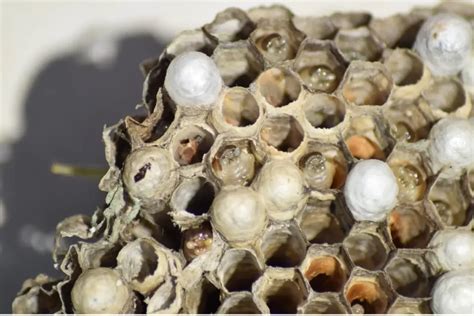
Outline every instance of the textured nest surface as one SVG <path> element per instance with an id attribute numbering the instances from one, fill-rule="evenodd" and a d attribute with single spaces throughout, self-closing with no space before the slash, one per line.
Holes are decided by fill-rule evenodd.
<path id="1" fill-rule="evenodd" d="M 148 60 L 141 65 L 145 78 L 141 114 L 130 116 L 104 130 L 105 154 L 110 167 L 99 188 L 108 193 L 105 204 L 91 216 L 79 215 L 68 218 L 58 225 L 54 261 L 65 276 L 63 280 L 53 280 L 43 275 L 27 281 L 13 304 L 13 312 L 206 313 L 429 313 L 432 285 L 445 271 L 430 246 L 430 241 L 439 230 L 471 229 L 474 176 L 468 169 L 455 176 L 446 176 L 434 166 L 427 149 L 431 127 L 439 120 L 448 116 L 467 118 L 473 114 L 469 91 L 458 76 L 435 77 L 412 48 L 418 31 L 424 20 L 434 13 L 452 10 L 473 22 L 474 8 L 453 5 L 410 12 L 380 19 L 365 13 L 338 13 L 325 17 L 296 17 L 284 7 L 276 6 L 256 8 L 250 10 L 228 9 L 218 14 L 214 21 L 198 29 L 183 32 L 174 39 L 159 58 Z M 387 162 L 396 177 L 399 185 L 398 203 L 381 222 L 356 221 L 347 207 L 343 192 L 346 175 L 360 159 L 377 159 Z M 172 100 L 163 85 L 168 66 L 175 56 L 188 51 L 200 51 L 211 57 L 217 66 L 225 85 L 212 110 L 188 113 Z M 253 212 L 246 218 L 236 215 L 231 223 L 219 217 L 223 213 Z M 287 191 L 275 191 L 274 181 L 288 184 Z"/>

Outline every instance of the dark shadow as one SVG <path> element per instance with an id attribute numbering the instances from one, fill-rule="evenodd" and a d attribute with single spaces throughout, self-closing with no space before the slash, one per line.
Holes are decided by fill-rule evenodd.
<path id="1" fill-rule="evenodd" d="M 106 167 L 101 137 L 103 126 L 112 124 L 128 114 L 132 114 L 141 97 L 143 77 L 137 65 L 145 58 L 159 56 L 164 46 L 149 35 L 144 34 L 127 37 L 120 40 L 118 54 L 113 64 L 103 68 L 81 62 L 76 54 L 65 55 L 53 60 L 43 67 L 35 79 L 25 100 L 26 132 L 22 139 L 13 146 L 11 160 L 3 166 L 0 174 L 4 189 L 3 194 L 7 211 L 7 224 L 0 229 L 0 242 L 2 246 L 0 257 L 0 313 L 11 313 L 11 304 L 23 281 L 40 273 L 59 275 L 54 269 L 51 254 L 37 252 L 20 242 L 20 229 L 26 225 L 32 225 L 42 232 L 53 232 L 58 222 L 68 216 L 80 213 L 91 215 L 99 204 L 103 204 L 104 196 L 97 188 L 99 179 L 65 177 L 53 175 L 49 171 L 51 163 L 56 161 L 87 166 Z"/>

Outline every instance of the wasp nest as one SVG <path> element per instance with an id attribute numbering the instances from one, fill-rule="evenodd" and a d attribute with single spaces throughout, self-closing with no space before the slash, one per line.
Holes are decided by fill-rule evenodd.
<path id="1" fill-rule="evenodd" d="M 456 5 L 425 8 L 380 19 L 365 13 L 338 13 L 324 17 L 296 17 L 282 6 L 259 7 L 249 10 L 227 9 L 201 28 L 180 33 L 159 57 L 142 64 L 145 76 L 142 109 L 145 114 L 130 116 L 103 131 L 108 171 L 99 184 L 107 194 L 106 203 L 91 216 L 77 215 L 59 223 L 53 259 L 65 277 L 56 281 L 42 275 L 26 282 L 13 303 L 13 312 L 114 313 L 388 313 L 473 312 L 473 272 L 474 124 L 472 104 L 472 79 L 464 72 L 473 58 L 472 35 L 473 7 Z"/>

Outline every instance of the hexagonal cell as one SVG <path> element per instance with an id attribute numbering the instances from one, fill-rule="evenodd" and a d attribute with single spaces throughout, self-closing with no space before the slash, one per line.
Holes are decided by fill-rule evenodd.
<path id="1" fill-rule="evenodd" d="M 345 105 L 339 98 L 328 94 L 319 93 L 310 96 L 304 100 L 303 109 L 306 120 L 315 128 L 329 129 L 337 126 L 344 120 L 346 112 Z"/>
<path id="2" fill-rule="evenodd" d="M 227 124 L 237 127 L 244 127 L 255 124 L 260 115 L 260 108 L 251 92 L 246 89 L 239 87 L 235 87 L 226 91 L 222 100 L 221 106 L 222 116 Z"/>
<path id="3" fill-rule="evenodd" d="M 450 271 L 472 269 L 474 265 L 472 257 L 474 230 L 472 218 L 468 225 L 455 228 L 447 228 L 439 229 L 430 240 L 427 248 L 427 258 L 434 259 L 434 264 L 432 263 L 433 266 L 438 269 L 436 272 L 446 272 Z"/>
<path id="4" fill-rule="evenodd" d="M 182 237 L 182 248 L 185 258 L 189 261 L 209 251 L 213 244 L 213 235 L 212 228 L 209 222 L 205 222 L 196 227 L 191 228 L 184 231 Z"/>
<path id="5" fill-rule="evenodd" d="M 239 292 L 233 293 L 227 297 L 219 308 L 216 314 L 262 314 L 263 312 L 256 304 L 251 293 L 245 292 Z"/>
<path id="6" fill-rule="evenodd" d="M 161 116 L 157 121 L 153 122 L 153 126 L 150 132 L 145 135 L 147 136 L 143 139 L 145 143 L 152 143 L 159 140 L 166 132 L 169 127 L 174 124 L 175 118 L 175 109 L 170 98 L 159 93 L 156 97 L 161 99 L 155 100 L 154 105 L 162 104 L 162 112 Z M 156 115 L 155 113 L 161 111 L 156 108 L 154 113 L 150 115 L 144 123 L 146 124 L 148 119 L 152 120 L 152 116 Z"/>
<path id="7" fill-rule="evenodd" d="M 232 246 L 241 246 L 245 244 L 253 243 L 261 237 L 267 225 L 267 216 L 264 199 L 257 193 L 249 187 L 237 186 L 223 186 L 214 200 L 210 210 L 211 222 L 215 230 Z"/>
<path id="8" fill-rule="evenodd" d="M 237 86 L 248 87 L 258 76 L 263 71 L 264 65 L 264 60 L 256 49 L 245 41 L 238 41 L 240 42 L 221 44 L 217 46 L 212 57 L 218 68 L 222 78 L 225 84 L 230 87 Z"/>
<path id="9" fill-rule="evenodd" d="M 310 248 L 301 268 L 305 277 L 314 291 L 319 293 L 328 292 L 340 292 L 347 280 L 349 273 L 349 269 L 347 264 L 341 254 L 339 247 L 332 247 L 313 245 Z"/>
<path id="10" fill-rule="evenodd" d="M 306 238 L 310 243 L 321 244 L 333 244 L 342 242 L 350 228 L 348 221 L 343 219 L 348 216 L 347 215 L 336 200 L 324 200 L 310 199 L 302 212 L 300 216 L 299 223 L 301 229 Z"/>
<path id="11" fill-rule="evenodd" d="M 142 94 L 141 96 L 143 105 L 151 112 L 155 111 L 156 106 L 158 90 L 163 86 L 168 66 L 169 66 L 172 56 L 168 56 L 168 58 L 152 58 L 142 61 L 139 65 L 140 70 L 145 77 L 145 79 L 143 83 Z"/>
<path id="12" fill-rule="evenodd" d="M 278 4 L 274 4 L 268 5 L 257 6 L 249 9 L 247 12 L 248 15 L 253 22 L 256 23 L 262 20 L 268 19 L 283 20 L 288 20 L 292 18 L 293 14 L 286 6 Z"/>
<path id="13" fill-rule="evenodd" d="M 121 174 L 115 175 L 113 179 L 110 174 L 107 182 L 111 182 L 109 190 L 112 191 L 116 184 L 119 176 L 121 179 L 127 196 L 133 199 L 140 199 L 145 207 L 152 208 L 156 208 L 160 205 L 165 205 L 160 200 L 166 199 L 176 186 L 178 181 L 177 163 L 174 162 L 172 156 L 168 151 L 157 146 L 136 146 L 139 147 L 127 156 Z M 113 145 L 107 149 L 114 151 Z M 119 171 L 115 167 L 112 171 Z M 124 137 L 122 133 L 121 136 L 117 135 L 117 137 Z M 109 160 L 114 159 L 109 156 Z"/>
<path id="14" fill-rule="evenodd" d="M 190 165 L 201 162 L 203 157 L 210 149 L 214 141 L 214 136 L 207 130 L 201 127 L 192 125 L 194 126 L 188 126 L 181 130 L 177 131 L 171 144 L 171 148 L 174 155 L 174 159 L 182 166 Z"/>
<path id="15" fill-rule="evenodd" d="M 163 245 L 178 252 L 181 248 L 182 233 L 179 227 L 178 228 L 174 222 L 168 207 L 167 208 L 158 210 L 156 212 L 149 209 L 142 208 L 143 212 L 137 217 L 138 221 L 133 223 L 131 227 L 131 231 L 134 237 L 130 240 L 134 240 L 137 238 L 147 238 L 151 237 Z M 156 230 L 156 226 L 160 226 L 160 230 Z M 121 233 L 125 232 L 127 229 L 126 227 Z"/>
<path id="16" fill-rule="evenodd" d="M 277 224 L 268 228 L 262 239 L 261 248 L 265 261 L 268 266 L 279 267 L 293 267 L 299 265 L 303 260 L 306 254 L 306 244 L 300 231 L 296 225 L 281 224 Z"/>
<path id="17" fill-rule="evenodd" d="M 257 91 L 265 98 L 266 102 L 274 107 L 280 107 L 285 106 L 296 100 L 299 96 L 301 91 L 301 86 L 296 76 L 288 70 L 281 68 L 271 68 L 260 74 L 257 80 Z"/>
<path id="18" fill-rule="evenodd" d="M 258 260 L 252 252 L 242 249 L 231 249 L 226 251 L 220 262 L 220 263 L 217 269 L 217 274 L 222 284 L 228 292 L 239 291 L 250 291 L 254 282 L 262 275 L 263 269 L 259 263 Z"/>
<path id="19" fill-rule="evenodd" d="M 392 294 L 388 288 L 388 285 L 379 274 L 365 274 L 358 275 L 358 273 L 353 273 L 353 275 L 347 284 L 346 284 L 344 296 L 351 307 L 352 313 L 357 314 L 382 314 L 386 312 L 392 298 Z"/>
<path id="20" fill-rule="evenodd" d="M 265 200 L 266 212 L 272 220 L 279 221 L 291 220 L 295 215 L 299 213 L 306 203 L 308 193 L 305 189 L 303 174 L 291 159 L 267 159 L 265 164 L 259 172 L 258 176 L 252 185 L 259 194 Z"/>
<path id="21" fill-rule="evenodd" d="M 423 22 L 423 17 L 418 14 L 408 13 L 410 14 L 397 14 L 382 18 L 372 18 L 369 24 L 371 31 L 389 47 L 405 47 L 409 48 L 413 47 L 416 36 Z"/>
<path id="22" fill-rule="evenodd" d="M 168 61 L 163 59 L 155 65 L 150 65 L 151 69 L 147 70 L 142 92 L 142 101 L 144 106 L 148 113 L 142 113 L 125 117 L 123 125 L 110 127 L 109 130 L 122 130 L 124 125 L 126 132 L 130 137 L 134 148 L 136 148 L 136 143 L 152 143 L 160 139 L 174 122 L 175 118 L 176 106 L 169 96 L 163 90 L 164 77 L 168 66 Z M 115 142 L 124 141 L 122 136 L 118 138 Z M 124 151 L 119 151 L 122 155 Z"/>
<path id="23" fill-rule="evenodd" d="M 418 56 L 411 51 L 407 49 L 396 49 L 387 56 L 384 56 L 384 64 L 387 69 L 392 76 L 394 83 L 398 86 L 403 86 L 416 84 L 422 77 L 424 71 L 424 67 L 423 63 Z"/>
<path id="24" fill-rule="evenodd" d="M 399 142 L 415 142 L 421 139 L 427 139 L 431 126 L 431 124 L 414 101 L 399 99 L 393 99 L 389 106 L 384 109 L 384 115 L 390 123 L 392 127 L 393 135 Z"/>
<path id="25" fill-rule="evenodd" d="M 302 276 L 296 269 L 284 269 L 268 268 L 263 275 L 257 282 L 254 288 L 254 292 L 258 298 L 265 302 L 272 314 L 294 314 L 297 312 L 297 308 L 305 301 L 308 295 L 308 291 Z"/>
<path id="26" fill-rule="evenodd" d="M 195 285 L 188 290 L 185 300 L 185 305 L 189 313 L 208 314 L 215 313 L 218 309 L 221 303 L 220 298 L 220 290 L 206 278 L 203 278 L 200 282 Z"/>
<path id="27" fill-rule="evenodd" d="M 350 64 L 342 83 L 342 95 L 347 102 L 356 105 L 383 105 L 388 99 L 392 90 L 392 81 L 391 76 L 383 65 L 366 62 L 357 61 Z"/>
<path id="28" fill-rule="evenodd" d="M 383 120 L 377 116 L 371 115 L 352 116 L 348 127 L 344 133 L 344 142 L 352 156 L 358 159 L 374 159 L 385 160 L 388 155 L 391 151 L 393 147 L 394 141 L 390 135 L 389 128 Z"/>
<path id="29" fill-rule="evenodd" d="M 371 14 L 367 12 L 336 12 L 331 15 L 330 18 L 334 25 L 339 29 L 351 29 L 366 25 L 368 24 L 371 19 Z"/>
<path id="30" fill-rule="evenodd" d="M 283 114 L 266 117 L 262 125 L 259 135 L 262 141 L 276 150 L 283 152 L 291 152 L 298 148 L 303 141 L 304 137 L 304 130 L 298 121 L 292 116 Z"/>
<path id="31" fill-rule="evenodd" d="M 347 160 L 345 158 L 341 150 L 335 145 L 314 142 L 310 142 L 307 147 L 307 153 L 300 159 L 298 164 L 303 172 L 306 184 L 311 188 L 316 190 L 339 189 L 344 185 L 348 170 Z"/>
<path id="32" fill-rule="evenodd" d="M 173 40 L 167 47 L 165 52 L 169 60 L 176 56 L 185 52 L 194 51 L 198 51 L 210 56 L 214 50 L 215 46 L 211 41 L 201 29 L 194 30 L 187 30 L 182 32 L 176 36 Z"/>
<path id="33" fill-rule="evenodd" d="M 252 145 L 250 141 L 242 140 L 234 141 L 230 140 L 228 141 L 224 141 L 214 154 L 211 157 L 211 169 L 214 175 L 225 185 L 230 185 L 234 184 L 241 185 L 246 185 L 252 182 L 255 175 L 258 164 L 255 156 L 253 143 Z"/>
<path id="34" fill-rule="evenodd" d="M 228 8 L 221 12 L 219 12 L 211 23 L 204 25 L 203 30 L 211 36 L 221 42 L 228 42 L 247 38 L 254 29 L 254 24 L 243 10 L 236 8 Z"/>
<path id="35" fill-rule="evenodd" d="M 184 295 L 184 291 L 183 287 L 179 284 L 176 278 L 170 278 L 165 280 L 163 284 L 159 286 L 153 294 L 147 301 L 146 305 L 142 303 L 140 299 L 136 302 L 137 306 L 135 308 L 134 313 L 144 313 L 146 309 L 146 314 L 155 314 L 162 313 L 160 314 L 171 313 L 178 313 L 182 308 L 183 301 Z"/>
<path id="36" fill-rule="evenodd" d="M 305 275 L 309 281 L 311 286 L 314 291 L 319 292 L 337 292 L 341 290 L 346 280 L 346 275 L 342 267 L 340 262 L 335 257 L 327 256 L 325 257 L 315 258 L 306 272 Z"/>
<path id="37" fill-rule="evenodd" d="M 420 152 L 406 148 L 398 145 L 395 150 L 391 154 L 387 161 L 388 164 L 392 170 L 397 180 L 399 189 L 398 197 L 400 202 L 414 202 L 422 200 L 426 192 L 428 175 L 423 163 L 423 158 Z"/>
<path id="38" fill-rule="evenodd" d="M 344 314 L 348 313 L 347 309 L 341 301 L 340 297 L 331 293 L 324 293 L 314 297 L 311 299 L 303 306 L 302 311 L 303 314 Z"/>
<path id="39" fill-rule="evenodd" d="M 103 140 L 106 148 L 105 153 L 106 153 L 105 158 L 111 169 L 113 168 L 122 169 L 127 158 L 132 152 L 132 147 L 129 141 L 122 137 L 118 137 L 121 133 L 125 133 L 125 126 L 126 125 L 122 124 L 114 128 L 113 126 L 104 129 L 103 136 Z M 110 191 L 102 186 L 108 186 L 103 183 L 106 179 L 105 175 L 98 187 L 103 191 Z"/>
<path id="40" fill-rule="evenodd" d="M 296 28 L 306 34 L 308 38 L 321 40 L 333 38 L 336 33 L 337 33 L 337 29 L 329 17 L 321 16 L 323 17 L 299 16 L 293 16 L 292 20 Z"/>
<path id="41" fill-rule="evenodd" d="M 376 61 L 381 57 L 383 49 L 383 45 L 371 32 L 367 27 L 362 27 L 353 29 L 340 30 L 335 38 L 335 43 L 345 60 L 349 62 L 354 60 L 369 61 Z"/>
<path id="42" fill-rule="evenodd" d="M 313 92 L 322 92 L 331 93 L 337 88 L 344 74 L 345 68 L 345 62 L 334 47 L 330 42 L 308 39 L 303 42 L 293 63 L 293 69 L 297 72 L 307 88 Z"/>
<path id="43" fill-rule="evenodd" d="M 440 176 L 438 178 L 430 189 L 428 196 L 429 201 L 431 202 L 434 210 L 439 217 L 440 222 L 447 226 L 460 226 L 465 224 L 470 218 L 468 209 L 469 205 L 469 200 L 467 196 L 467 192 L 463 191 L 462 185 L 461 181 L 453 179 L 445 179 Z"/>
<path id="44" fill-rule="evenodd" d="M 170 204 L 174 211 L 184 213 L 191 217 L 198 216 L 207 213 L 215 197 L 215 189 L 213 185 L 204 178 L 199 177 L 183 181 L 174 192 L 171 198 Z"/>
<path id="45" fill-rule="evenodd" d="M 250 36 L 250 40 L 257 48 L 265 58 L 265 59 L 271 63 L 275 63 L 294 58 L 297 50 L 301 42 L 304 38 L 304 34 L 295 28 L 291 20 L 285 20 L 269 19 L 267 20 L 260 20 L 257 25 L 257 27 Z"/>
<path id="46" fill-rule="evenodd" d="M 427 245 L 436 227 L 435 225 L 425 212 L 422 205 L 400 205 L 393 209 L 388 217 L 388 225 L 389 231 L 393 244 L 398 248 L 425 248 Z"/>
<path id="47" fill-rule="evenodd" d="M 128 283 L 131 288 L 141 294 L 146 296 L 151 295 L 162 282 L 168 270 L 172 260 L 179 260 L 168 257 L 169 251 L 151 238 L 145 238 L 141 239 L 137 239 L 125 245 L 115 257 L 117 264 L 116 270 L 122 275 L 124 281 Z M 98 257 L 91 260 L 100 260 Z"/>
<path id="48" fill-rule="evenodd" d="M 120 237 L 124 242 L 128 243 L 139 238 L 148 238 L 152 237 L 162 244 L 172 249 L 179 250 L 180 244 L 176 240 L 181 238 L 179 229 L 176 229 L 173 225 L 169 216 L 166 212 L 159 212 L 160 217 L 156 216 L 157 220 L 146 215 L 139 214 L 132 222 L 125 226 L 119 233 Z M 60 240 L 61 244 L 59 245 L 57 250 L 62 251 L 66 251 L 72 244 L 70 243 L 71 239 L 70 238 L 64 238 Z M 156 224 L 164 228 L 163 231 L 158 231 L 154 228 Z"/>
<path id="49" fill-rule="evenodd" d="M 389 262 L 385 268 L 387 274 L 391 280 L 392 285 L 395 291 L 400 295 L 414 298 L 429 297 L 431 289 L 435 280 L 435 276 L 430 271 L 430 267 L 423 257 L 423 254 L 418 253 L 398 252 Z"/>
<path id="50" fill-rule="evenodd" d="M 349 150 L 353 157 L 360 159 L 376 159 L 383 160 L 385 159 L 385 155 L 376 142 L 372 141 L 367 137 L 359 135 L 353 135 L 344 140 Z"/>
<path id="51" fill-rule="evenodd" d="M 376 231 L 378 230 L 377 224 L 370 224 L 361 223 L 357 226 L 354 226 L 348 237 L 343 242 L 343 246 L 349 257 L 354 264 L 368 270 L 378 270 L 382 268 L 387 260 L 390 249 L 388 247 L 382 235 Z"/>
<path id="52" fill-rule="evenodd" d="M 406 161 L 391 164 L 390 166 L 393 172 L 397 179 L 400 190 L 399 194 L 399 198 L 402 200 L 417 201 L 422 199 L 425 191 L 426 185 L 425 183 L 426 179 L 426 175 L 424 175 L 420 168 Z"/>
<path id="53" fill-rule="evenodd" d="M 451 113 L 456 111 L 466 105 L 468 98 L 467 94 L 462 85 L 458 80 L 452 78 L 448 79 L 444 78 L 435 80 L 431 85 L 422 92 L 423 99 L 427 102 L 431 109 L 436 110 L 447 113 Z"/>
<path id="54" fill-rule="evenodd" d="M 388 314 L 432 314 L 431 308 L 429 303 L 430 299 L 415 299 L 411 298 L 399 297 L 389 309 Z"/>

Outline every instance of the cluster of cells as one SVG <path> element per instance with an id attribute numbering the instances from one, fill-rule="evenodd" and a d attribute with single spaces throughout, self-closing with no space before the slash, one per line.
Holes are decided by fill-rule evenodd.
<path id="1" fill-rule="evenodd" d="M 109 193 L 107 205 L 84 224 L 90 234 L 69 233 L 90 241 L 68 249 L 58 262 L 69 277 L 58 286 L 63 312 L 104 312 L 88 302 L 94 294 L 94 279 L 107 288 L 109 283 L 122 282 L 125 289 L 109 299 L 106 312 L 239 313 L 431 313 L 434 283 L 448 270 L 436 250 L 436 239 L 442 232 L 468 234 L 470 244 L 474 179 L 472 161 L 455 168 L 445 168 L 454 158 L 439 153 L 439 136 L 459 127 L 473 135 L 472 106 L 467 84 L 457 75 L 431 70 L 434 64 L 422 49 L 415 50 L 424 21 L 437 11 L 418 11 L 377 19 L 366 13 L 338 13 L 324 17 L 296 17 L 284 7 L 272 6 L 243 11 L 232 7 L 218 14 L 213 22 L 176 36 L 160 57 L 141 65 L 146 75 L 143 98 L 146 114 L 129 117 L 104 132 L 109 169 L 100 186 Z"/>

